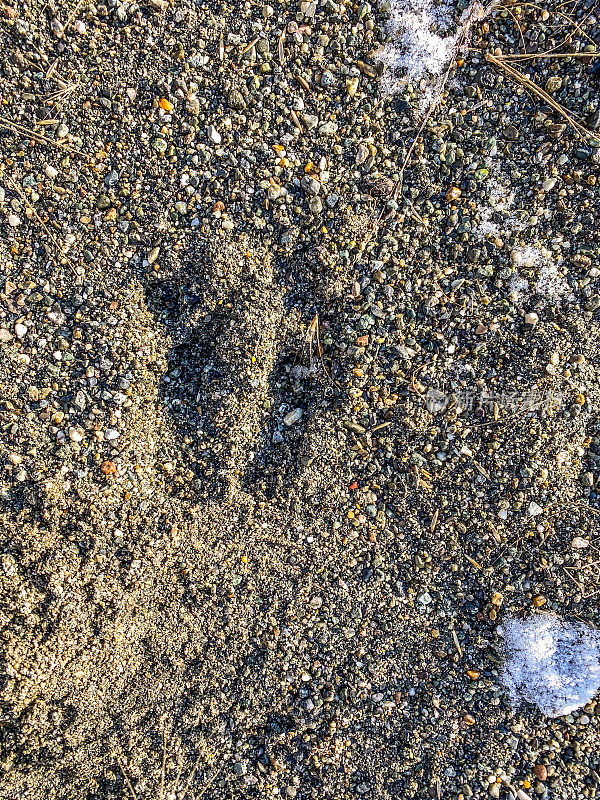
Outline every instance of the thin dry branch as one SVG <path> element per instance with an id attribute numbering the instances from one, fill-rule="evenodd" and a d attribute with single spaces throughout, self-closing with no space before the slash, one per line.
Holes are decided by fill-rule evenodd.
<path id="1" fill-rule="evenodd" d="M 163 730 L 163 749 L 162 758 L 160 779 L 159 796 L 159 800 L 163 800 L 164 794 L 165 771 L 166 757 L 167 743 L 166 730 Z"/>
<path id="2" fill-rule="evenodd" d="M 196 773 L 199 766 L 202 755 L 202 749 L 198 754 L 197 758 L 191 771 L 189 775 L 182 795 L 180 800 L 184 800 L 192 783 Z M 206 789 L 203 790 L 206 791 Z"/>
<path id="3" fill-rule="evenodd" d="M 131 793 L 133 800 L 137 800 L 137 795 L 123 766 L 119 756 L 116 752 L 115 755 L 116 759 L 128 788 Z"/>
<path id="4" fill-rule="evenodd" d="M 593 44 L 597 44 L 594 41 L 576 21 L 570 16 L 557 10 L 553 10 L 554 13 L 561 17 L 574 27 L 583 37 L 589 40 Z M 521 6 L 534 8 L 541 11 L 546 11 L 548 10 L 535 3 L 526 2 L 524 3 L 520 3 Z"/>
<path id="5" fill-rule="evenodd" d="M 63 36 L 73 21 L 79 10 L 82 4 L 83 0 L 78 0 L 74 7 L 65 24 L 63 30 Z"/>
<path id="6" fill-rule="evenodd" d="M 511 17 L 513 19 L 516 28 L 519 34 L 521 40 L 521 44 L 524 52 L 526 52 L 526 47 L 522 29 L 520 24 L 516 17 L 508 7 L 502 7 Z"/>
<path id="7" fill-rule="evenodd" d="M 600 52 L 578 52 L 574 53 L 564 52 L 559 53 L 545 52 L 544 53 L 534 54 L 509 54 L 501 56 L 502 60 L 507 60 L 515 61 L 539 59 L 554 58 L 596 58 L 600 57 Z"/>
<path id="8" fill-rule="evenodd" d="M 439 105 L 443 97 L 444 91 L 451 73 L 456 65 L 453 56 L 448 67 L 437 83 L 434 96 L 413 138 L 399 171 L 399 176 L 394 187 L 392 198 L 395 202 L 401 191 L 405 172 L 415 147 L 421 136 L 429 120 Z M 460 53 L 466 45 L 472 26 L 479 20 L 483 19 L 494 4 L 493 0 L 486 8 L 477 0 L 472 0 L 468 13 L 464 17 L 456 43 L 453 50 L 454 55 Z M 355 262 L 356 263 L 360 260 L 364 251 L 379 228 L 385 212 L 385 205 L 380 211 L 373 226 L 367 233 L 366 237 L 361 243 Z M 413 206 L 411 213 L 416 212 Z"/>
<path id="9" fill-rule="evenodd" d="M 586 141 L 594 135 L 581 124 L 575 120 L 573 116 L 559 103 L 551 97 L 548 93 L 522 73 L 515 69 L 505 62 L 504 58 L 500 56 L 494 56 L 486 52 L 485 57 L 486 61 L 503 70 L 513 81 L 522 85 L 550 106 L 561 115 L 583 141 Z"/>
<path id="10" fill-rule="evenodd" d="M 19 195 L 37 221 L 42 227 L 58 252 L 61 258 L 72 264 L 71 259 L 66 254 L 64 250 L 39 215 L 34 207 L 29 201 L 23 191 L 9 175 L 3 175 L 12 189 Z"/>
<path id="11" fill-rule="evenodd" d="M 213 783 L 220 771 L 217 767 L 214 771 L 212 775 L 208 780 L 201 790 L 196 800 L 200 800 L 205 794 Z"/>
<path id="12" fill-rule="evenodd" d="M 89 161 L 92 158 L 87 154 L 61 142 L 55 141 L 44 136 L 38 132 L 14 122 L 0 115 L 0 125 L 8 128 L 14 132 L 29 136 L 39 143 L 47 144 L 77 155 Z"/>

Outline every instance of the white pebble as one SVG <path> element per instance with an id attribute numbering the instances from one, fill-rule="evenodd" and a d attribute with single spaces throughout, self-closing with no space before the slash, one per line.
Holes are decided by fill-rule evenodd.
<path id="1" fill-rule="evenodd" d="M 115 440 L 119 438 L 120 434 L 116 429 L 112 428 L 108 428 L 105 432 L 105 438 L 107 441 L 111 441 Z"/>
<path id="2" fill-rule="evenodd" d="M 534 501 L 530 501 L 527 512 L 529 516 L 536 516 L 543 513 L 543 508 L 537 503 Z"/>
<path id="3" fill-rule="evenodd" d="M 15 324 L 15 333 L 17 337 L 21 339 L 25 337 L 28 331 L 27 327 L 23 324 L 22 323 L 19 323 Z"/>
<path id="4" fill-rule="evenodd" d="M 539 321 L 539 317 L 537 313 L 533 312 L 529 312 L 525 314 L 524 319 L 525 323 L 532 326 L 536 325 Z"/>
<path id="5" fill-rule="evenodd" d="M 213 125 L 209 125 L 207 131 L 210 141 L 217 145 L 221 143 L 222 139 L 221 135 L 218 131 Z"/>
<path id="6" fill-rule="evenodd" d="M 589 540 L 582 537 L 577 536 L 573 538 L 571 545 L 573 549 L 585 549 L 589 547 Z"/>
<path id="7" fill-rule="evenodd" d="M 20 225 L 21 224 L 21 220 L 19 216 L 15 214 L 10 214 L 8 217 L 8 222 L 11 227 L 16 227 Z"/>
<path id="8" fill-rule="evenodd" d="M 286 426 L 290 427 L 300 420 L 304 411 L 300 408 L 296 408 L 285 415 L 283 421 Z"/>
<path id="9" fill-rule="evenodd" d="M 70 427 L 68 431 L 69 438 L 74 442 L 78 443 L 83 440 L 83 434 L 80 428 Z"/>

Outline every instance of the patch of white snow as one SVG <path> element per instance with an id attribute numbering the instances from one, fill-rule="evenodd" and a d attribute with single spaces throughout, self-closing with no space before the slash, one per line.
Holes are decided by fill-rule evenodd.
<path id="1" fill-rule="evenodd" d="M 514 706 L 524 701 L 534 704 L 546 717 L 566 716 L 591 701 L 600 688 L 600 632 L 582 623 L 570 623 L 548 613 L 539 613 L 525 620 L 510 617 L 504 621 L 500 630 L 504 640 L 506 659 L 502 673 L 502 681 Z"/>
<path id="2" fill-rule="evenodd" d="M 471 26 L 478 20 L 483 19 L 485 12 L 482 5 L 476 0 L 463 12 L 458 27 L 454 26 L 454 3 L 448 0 L 390 0 L 390 19 L 388 25 L 388 40 L 379 56 L 387 68 L 381 82 L 383 93 L 394 94 L 408 82 L 434 78 L 433 86 L 421 88 L 429 105 L 436 100 L 438 84 L 434 79 L 441 78 L 455 56 L 459 45 L 466 37 Z"/>

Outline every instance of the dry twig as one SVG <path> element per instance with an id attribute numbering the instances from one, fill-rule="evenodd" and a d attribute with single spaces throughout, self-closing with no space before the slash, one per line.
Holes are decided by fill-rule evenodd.
<path id="1" fill-rule="evenodd" d="M 575 120 L 573 116 L 559 103 L 555 100 L 543 89 L 522 73 L 509 65 L 502 56 L 495 56 L 486 52 L 485 57 L 486 61 L 501 69 L 515 82 L 525 87 L 550 106 L 561 115 L 583 141 L 586 141 L 594 135 L 581 124 Z"/>
<path id="2" fill-rule="evenodd" d="M 121 760 L 118 754 L 116 752 L 115 755 L 116 759 L 125 781 L 132 796 L 133 800 L 137 800 L 137 795 L 122 764 Z"/>
<path id="3" fill-rule="evenodd" d="M 63 142 L 55 141 L 44 136 L 40 133 L 12 121 L 0 115 L 0 125 L 8 128 L 14 132 L 29 136 L 39 143 L 47 144 L 77 155 L 89 161 L 92 159 L 88 154 L 71 147 Z"/>
<path id="4" fill-rule="evenodd" d="M 9 175 L 4 175 L 5 178 L 11 187 L 21 198 L 37 221 L 42 227 L 59 253 L 60 257 L 70 263 L 72 263 L 70 258 L 66 254 L 62 247 L 41 218 L 34 207 L 29 201 L 23 191 Z"/>

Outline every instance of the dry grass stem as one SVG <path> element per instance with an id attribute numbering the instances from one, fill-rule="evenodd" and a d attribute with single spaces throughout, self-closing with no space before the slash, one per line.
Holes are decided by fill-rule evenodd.
<path id="1" fill-rule="evenodd" d="M 438 82 L 434 96 L 426 111 L 399 170 L 399 177 L 395 185 L 391 198 L 395 201 L 401 192 L 405 171 L 409 163 L 415 147 L 421 136 L 429 120 L 442 100 L 445 88 L 451 73 L 456 66 L 454 57 Z M 453 52 L 457 55 L 464 48 L 468 39 L 471 29 L 477 20 L 488 14 L 488 8 L 484 9 L 477 0 L 473 0 L 464 18 Z M 359 248 L 355 263 L 359 262 L 365 249 L 373 237 L 378 231 L 385 212 L 385 205 L 380 211 L 373 226 L 367 233 Z M 411 211 L 422 224 L 425 224 L 413 208 Z"/>
<path id="2" fill-rule="evenodd" d="M 551 13 L 554 13 L 562 18 L 574 27 L 580 35 L 589 40 L 590 43 L 596 45 L 596 43 L 576 21 L 570 16 L 562 12 L 555 10 Z M 541 11 L 546 11 L 548 10 L 538 4 L 525 2 L 526 3 L 519 3 L 520 6 L 534 8 Z M 507 8 L 503 6 L 502 8 Z"/>
<path id="3" fill-rule="evenodd" d="M 586 141 L 593 136 L 592 132 L 587 130 L 583 125 L 576 121 L 572 115 L 559 103 L 551 97 L 548 93 L 522 73 L 515 69 L 505 62 L 504 58 L 500 56 L 494 56 L 486 52 L 485 57 L 486 61 L 501 69 L 515 82 L 525 87 L 559 113 L 583 141 Z"/>
<path id="4" fill-rule="evenodd" d="M 555 53 L 548 51 L 548 52 L 537 54 L 509 54 L 501 56 L 501 60 L 508 61 L 508 60 L 515 61 L 552 58 L 561 58 L 565 59 L 570 58 L 596 58 L 600 56 L 600 53 L 594 52 L 584 52 L 570 53 L 566 52 L 562 53 Z"/>
<path id="5" fill-rule="evenodd" d="M 22 190 L 9 175 L 4 175 L 4 177 L 10 186 L 21 198 L 36 220 L 42 227 L 58 252 L 61 258 L 72 264 L 71 259 L 66 254 L 61 246 L 55 237 L 41 218 L 32 204 L 31 204 Z"/>
<path id="6" fill-rule="evenodd" d="M 39 143 L 44 143 L 77 155 L 89 161 L 91 160 L 89 155 L 61 142 L 52 140 L 33 130 L 12 121 L 0 115 L 0 126 L 6 127 L 14 132 L 29 136 Z"/>
<path id="7" fill-rule="evenodd" d="M 138 800 L 137 795 L 129 779 L 119 756 L 116 752 L 115 756 L 120 769 L 124 779 L 133 799 L 134 800 Z"/>

